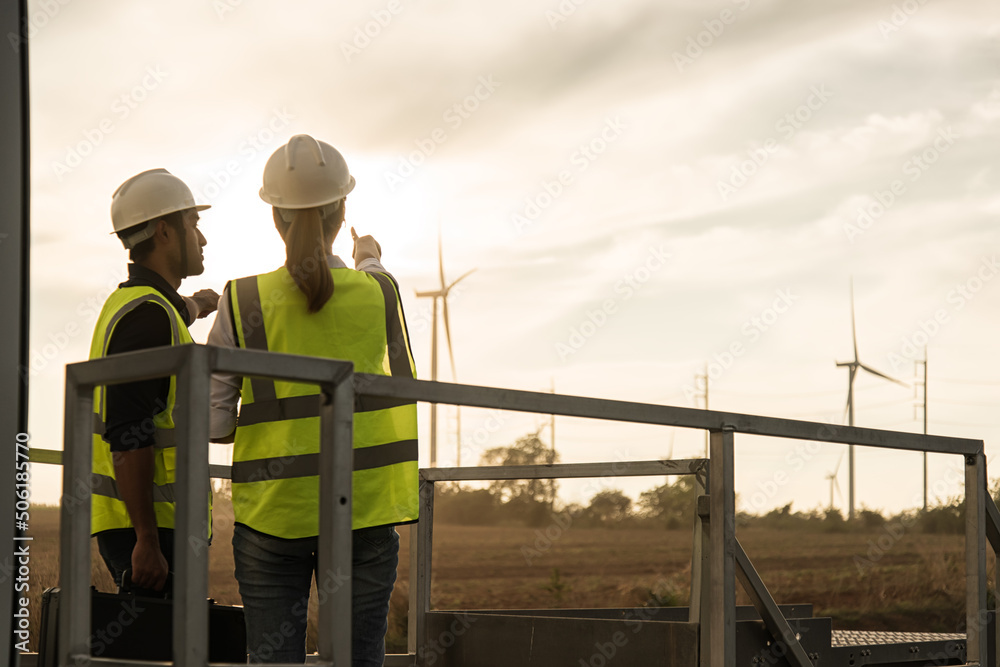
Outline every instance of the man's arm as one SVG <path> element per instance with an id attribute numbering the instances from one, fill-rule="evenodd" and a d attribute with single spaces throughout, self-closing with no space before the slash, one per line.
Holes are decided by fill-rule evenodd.
<path id="1" fill-rule="evenodd" d="M 169 391 L 169 377 L 109 386 L 107 390 L 107 420 L 105 437 L 110 445 L 118 489 L 134 528 L 137 540 L 132 556 L 132 580 L 135 586 L 160 590 L 165 584 L 168 572 L 168 563 L 161 551 L 153 499 L 153 486 L 155 463 L 155 433 L 153 423 L 154 416 L 166 408 Z M 108 355 L 172 344 L 169 316 L 160 305 L 149 303 L 139 306 L 123 317 L 116 327 L 108 346 Z"/>
<path id="2" fill-rule="evenodd" d="M 135 530 L 137 541 L 132 553 L 132 584 L 137 587 L 161 590 L 167 581 L 168 563 L 161 550 L 152 494 L 155 461 L 155 450 L 152 446 L 128 451 L 117 451 L 112 454 L 119 493 L 126 506 Z"/>

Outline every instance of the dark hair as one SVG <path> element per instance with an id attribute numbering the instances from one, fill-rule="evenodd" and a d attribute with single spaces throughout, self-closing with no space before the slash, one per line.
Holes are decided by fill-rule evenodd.
<path id="1" fill-rule="evenodd" d="M 153 251 L 155 247 L 155 240 L 151 237 L 141 242 L 129 250 L 129 258 L 134 263 L 145 261 Z M 160 219 L 165 220 L 169 225 L 173 226 L 179 234 L 182 232 L 184 223 L 184 210 L 166 214 L 150 221 L 145 224 L 151 224 L 155 225 Z M 123 235 L 119 233 L 119 238 Z"/>
<path id="2" fill-rule="evenodd" d="M 302 209 L 294 211 L 292 222 L 286 222 L 280 213 L 276 210 L 276 220 L 281 220 L 284 240 L 286 247 L 286 266 L 299 288 L 307 298 L 308 312 L 314 313 L 320 310 L 331 297 L 334 289 L 333 282 L 326 260 L 326 250 L 331 244 L 338 231 L 343 218 L 344 207 L 342 199 L 337 209 L 324 211 L 325 216 L 321 216 L 319 208 Z"/>

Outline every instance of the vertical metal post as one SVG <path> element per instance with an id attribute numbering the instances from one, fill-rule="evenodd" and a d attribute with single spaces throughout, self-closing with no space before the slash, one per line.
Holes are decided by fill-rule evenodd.
<path id="1" fill-rule="evenodd" d="M 978 454 L 965 456 L 966 534 L 966 597 L 967 663 L 984 665 L 987 657 L 987 633 L 986 629 L 987 607 L 986 536 L 985 529 L 986 523 L 985 498 L 987 487 L 985 457 L 981 449 Z"/>
<path id="2" fill-rule="evenodd" d="M 689 622 L 699 622 L 699 666 L 709 667 L 711 652 L 711 626 L 710 613 L 711 607 L 711 520 L 710 497 L 707 493 L 710 485 L 710 477 L 707 468 L 695 474 L 695 494 L 696 498 L 694 535 L 692 555 L 692 577 L 689 610 Z"/>
<path id="3" fill-rule="evenodd" d="M 0 402 L 4 407 L 0 414 L 0 433 L 4 446 L 0 503 L 2 558 L 0 565 L 5 572 L 15 571 L 18 563 L 13 549 L 28 542 L 15 541 L 15 480 L 16 434 L 27 432 L 29 341 L 28 313 L 29 309 L 30 188 L 27 21 L 26 0 L 14 0 L 0 5 L 0 34 L 4 35 L 11 48 L 5 48 L 0 63 L 0 79 L 3 83 L 3 93 L 0 97 L 1 156 L 4 178 L 0 180 L 0 310 L 4 315 L 0 328 Z M 17 595 L 14 590 L 14 577 L 3 577 L 0 581 L 0 618 L 7 619 L 0 643 L 0 663 L 17 664 L 18 656 L 13 638 Z"/>
<path id="4" fill-rule="evenodd" d="M 735 667 L 735 497 L 734 486 L 734 435 L 732 427 L 724 427 L 721 431 L 713 430 L 711 434 L 710 457 L 710 531 L 711 551 L 709 559 L 711 572 L 710 619 L 711 650 L 710 667 Z"/>
<path id="5" fill-rule="evenodd" d="M 352 555 L 352 494 L 354 385 L 352 364 L 345 362 L 344 367 L 332 384 L 321 388 L 319 481 L 320 487 L 319 542 L 317 586 L 322 590 L 328 590 L 330 594 L 319 599 L 318 646 L 321 662 L 331 662 L 338 667 L 349 667 L 351 663 Z"/>
<path id="6" fill-rule="evenodd" d="M 915 362 L 923 365 L 923 402 L 922 406 L 923 434 L 928 434 L 928 365 L 927 346 L 924 347 L 925 357 L 923 361 L 919 361 Z M 928 465 L 927 460 L 928 454 L 927 450 L 922 452 L 923 474 L 923 511 L 927 512 L 928 506 Z"/>
<path id="7" fill-rule="evenodd" d="M 210 376 L 209 349 L 199 345 L 188 345 L 186 359 L 176 374 L 177 398 L 175 410 L 178 439 L 175 488 L 176 496 L 174 552 L 175 574 L 173 620 L 173 655 L 175 664 L 196 667 L 208 665 L 208 608 L 206 603 L 208 583 L 208 553 L 203 547 L 208 531 L 208 500 L 210 492 L 208 457 Z"/>
<path id="8" fill-rule="evenodd" d="M 418 607 L 418 597 L 417 574 L 420 566 L 418 545 L 419 535 L 419 524 L 411 524 L 407 526 L 409 538 L 409 585 L 407 627 L 407 654 L 416 655 L 418 646 L 418 636 L 417 619 L 419 614 Z"/>
<path id="9" fill-rule="evenodd" d="M 416 588 L 416 645 L 415 649 L 417 665 L 425 665 L 424 655 L 429 645 L 426 622 L 426 614 L 430 609 L 430 600 L 432 569 L 434 481 L 421 479 L 419 485 L 420 506 L 419 511 L 417 569 L 411 573 L 411 584 Z"/>
<path id="10" fill-rule="evenodd" d="M 437 381 L 437 312 L 438 297 L 433 296 L 432 321 L 431 379 L 431 381 Z M 437 458 L 437 402 L 432 402 L 430 406 L 430 468 L 436 467 Z"/>
<path id="11" fill-rule="evenodd" d="M 708 570 L 708 550 L 704 548 L 703 540 L 707 539 L 708 533 L 709 512 L 707 490 L 707 483 L 704 473 L 695 473 L 694 478 L 694 491 L 695 497 L 691 573 L 689 609 L 689 622 L 699 622 L 701 617 L 703 586 L 702 578 Z"/>
<path id="12" fill-rule="evenodd" d="M 77 656 L 89 661 L 90 651 L 91 617 L 90 583 L 91 481 L 94 386 L 78 385 L 72 366 L 66 369 L 66 405 L 64 426 L 63 483 L 60 518 L 60 566 L 61 602 L 59 612 L 59 665 L 75 665 Z"/>

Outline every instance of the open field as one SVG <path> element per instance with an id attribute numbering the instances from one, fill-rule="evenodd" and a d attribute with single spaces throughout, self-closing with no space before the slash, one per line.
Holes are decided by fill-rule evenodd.
<path id="1" fill-rule="evenodd" d="M 433 608 L 568 608 L 687 604 L 690 573 L 691 531 L 580 529 L 504 527 L 496 528 L 436 525 L 432 601 Z M 962 630 L 964 585 L 963 537 L 959 536 L 924 535 L 897 525 L 866 532 L 834 533 L 747 529 L 737 531 L 738 537 L 778 603 L 813 603 L 817 614 L 834 617 L 834 628 L 953 632 Z M 36 507 L 31 512 L 31 632 L 38 631 L 41 592 L 58 581 L 58 508 Z M 214 543 L 210 551 L 210 596 L 223 604 L 241 604 L 233 570 L 231 546 L 232 520 L 228 504 L 216 502 Z M 399 575 L 390 612 L 389 650 L 405 650 L 408 579 L 408 529 L 402 527 Z M 93 582 L 100 590 L 111 591 L 111 580 L 93 545 Z M 749 603 L 738 587 L 740 604 Z"/>

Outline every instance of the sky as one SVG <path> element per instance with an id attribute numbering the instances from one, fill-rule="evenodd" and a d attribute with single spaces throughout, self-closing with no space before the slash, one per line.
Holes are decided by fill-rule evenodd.
<path id="1" fill-rule="evenodd" d="M 708 372 L 711 409 L 846 424 L 847 370 L 834 364 L 852 360 L 851 283 L 860 361 L 907 383 L 906 388 L 862 372 L 855 382 L 856 425 L 920 432 L 922 391 L 913 380 L 928 348 L 928 432 L 985 440 L 989 460 L 1000 450 L 999 290 L 996 222 L 1000 207 L 1000 8 L 992 0 L 907 1 L 675 0 L 422 1 L 131 3 L 62 1 L 29 3 L 32 231 L 30 409 L 31 446 L 61 449 L 64 364 L 85 360 L 100 304 L 125 275 L 126 253 L 110 232 L 110 194 L 138 171 L 165 166 L 214 207 L 202 214 L 206 272 L 183 282 L 184 294 L 279 267 L 285 258 L 267 206 L 257 195 L 266 158 L 293 135 L 306 132 L 339 148 L 358 183 L 348 202 L 347 223 L 381 242 L 384 264 L 401 283 L 419 377 L 430 378 L 431 309 L 415 292 L 438 288 L 438 234 L 449 281 L 475 268 L 451 293 L 448 313 L 459 382 L 690 407 L 704 406 L 696 376 Z M 796 511 L 828 506 L 832 485 L 847 495 L 845 448 L 738 435 L 735 478 L 739 509 L 760 512 L 791 503 Z M 701 457 L 704 432 L 557 418 L 555 446 L 563 462 Z M 922 504 L 920 454 L 858 448 L 857 505 L 897 512 Z M 462 464 L 537 429 L 549 441 L 548 418 L 468 409 L 461 413 Z M 634 498 L 663 478 L 562 482 L 563 502 L 585 502 L 598 490 L 621 489 Z M 931 504 L 962 493 L 958 457 L 930 455 Z M 441 407 L 438 464 L 454 465 L 459 447 L 455 410 Z M 34 502 L 58 501 L 60 469 L 34 465 Z M 430 464 L 427 408 L 421 414 L 421 466 Z M 212 319 L 191 327 L 196 342 L 205 342 Z M 452 379 L 442 344 L 438 378 Z M 338 238 L 333 251 L 349 258 L 350 243 Z"/>

